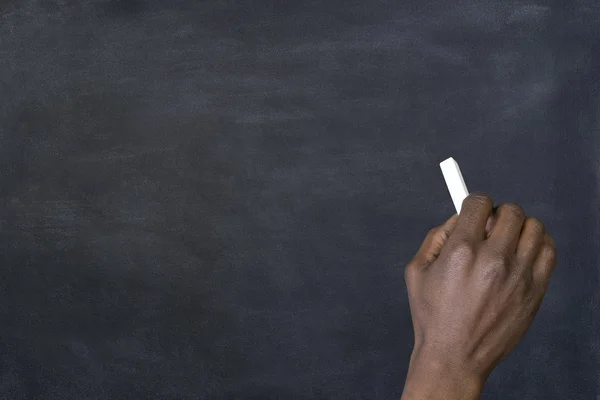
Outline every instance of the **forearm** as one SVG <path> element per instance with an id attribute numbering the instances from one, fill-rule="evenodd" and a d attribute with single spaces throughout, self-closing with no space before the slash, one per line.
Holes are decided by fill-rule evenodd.
<path id="1" fill-rule="evenodd" d="M 483 379 L 474 376 L 470 376 L 459 368 L 439 362 L 435 357 L 429 354 L 422 353 L 419 349 L 415 349 L 412 356 L 406 381 L 403 393 L 401 400 L 478 400 L 483 386 Z"/>

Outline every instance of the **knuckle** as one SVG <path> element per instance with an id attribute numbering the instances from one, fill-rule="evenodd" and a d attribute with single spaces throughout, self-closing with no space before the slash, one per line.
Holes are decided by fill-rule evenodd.
<path id="1" fill-rule="evenodd" d="M 467 198 L 470 203 L 474 205 L 485 206 L 491 206 L 493 205 L 493 201 L 490 195 L 487 194 L 482 192 L 475 192 L 471 194 Z"/>
<path id="2" fill-rule="evenodd" d="M 454 253 L 469 255 L 475 254 L 474 253 L 474 249 L 472 244 L 467 240 L 463 238 L 460 238 L 455 241 L 452 247 Z"/>
<path id="3" fill-rule="evenodd" d="M 503 207 L 504 211 L 514 218 L 524 218 L 525 214 L 524 209 L 520 206 L 518 204 L 512 203 L 507 203 L 503 205 Z"/>
<path id="4" fill-rule="evenodd" d="M 450 237 L 451 233 L 451 231 L 447 229 L 440 229 L 439 232 L 440 237 L 445 241 Z"/>
<path id="5" fill-rule="evenodd" d="M 500 279 L 506 276 L 507 272 L 507 265 L 503 262 L 497 260 L 494 262 L 488 263 L 483 271 L 483 275 L 484 279 L 491 281 Z"/>
<path id="6" fill-rule="evenodd" d="M 475 255 L 475 250 L 472 244 L 465 239 L 461 238 L 455 241 L 450 247 L 449 256 L 452 262 L 463 263 L 469 261 L 473 259 Z"/>
<path id="7" fill-rule="evenodd" d="M 432 237 L 430 236 L 434 236 L 437 232 L 439 228 L 438 227 L 434 227 L 432 228 L 427 232 L 427 236 Z"/>
<path id="8" fill-rule="evenodd" d="M 543 235 L 545 231 L 545 226 L 543 222 L 536 218 L 530 218 L 529 217 L 528 222 L 531 226 L 535 234 L 539 235 Z"/>
<path id="9" fill-rule="evenodd" d="M 512 257 L 506 252 L 494 249 L 488 249 L 485 254 L 482 258 L 485 268 L 492 270 L 491 274 L 500 276 L 498 275 L 504 274 L 508 272 L 512 264 Z"/>
<path id="10" fill-rule="evenodd" d="M 544 244 L 542 248 L 542 253 L 547 260 L 553 263 L 556 259 L 556 250 L 553 246 L 548 244 Z"/>

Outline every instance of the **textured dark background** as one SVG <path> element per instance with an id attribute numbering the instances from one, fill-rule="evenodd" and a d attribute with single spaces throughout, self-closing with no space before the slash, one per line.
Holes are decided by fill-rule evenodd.
<path id="1" fill-rule="evenodd" d="M 600 392 L 598 179 L 600 172 L 600 6 L 598 0 L 521 2 L 515 1 L 182 1 L 0 0 L 0 399 L 392 399 L 400 396 L 413 342 L 402 269 L 420 244 L 426 231 L 454 213 L 437 163 L 451 155 L 460 163 L 470 190 L 488 191 L 499 202 L 516 201 L 545 222 L 558 245 L 559 261 L 544 304 L 526 338 L 490 378 L 482 399 L 596 399 Z"/>

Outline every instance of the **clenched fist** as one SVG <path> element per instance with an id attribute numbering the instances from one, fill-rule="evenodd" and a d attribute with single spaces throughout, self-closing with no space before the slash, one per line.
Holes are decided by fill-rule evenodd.
<path id="1" fill-rule="evenodd" d="M 417 253 L 406 269 L 406 279 L 415 337 L 415 343 L 402 400 L 430 399 L 434 400 L 477 399 L 488 376 L 495 366 L 511 351 L 524 335 L 539 308 L 555 263 L 555 249 L 553 240 L 545 231 L 544 226 L 539 220 L 526 217 L 522 208 L 513 204 L 504 204 L 494 209 L 491 197 L 476 192 L 464 200 L 460 216 L 454 216 L 442 225 L 431 230 Z"/>

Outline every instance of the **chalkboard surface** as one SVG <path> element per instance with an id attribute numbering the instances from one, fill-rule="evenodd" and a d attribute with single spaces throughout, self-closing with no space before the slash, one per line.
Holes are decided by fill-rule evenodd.
<path id="1" fill-rule="evenodd" d="M 600 6 L 596 0 L 524 2 L 512 1 L 234 1 L 0 0 L 0 243 L 1 247 L 0 336 L 0 399 L 394 399 L 401 395 L 413 338 L 402 270 L 429 229 L 455 212 L 437 163 L 452 155 L 460 164 L 469 189 L 489 192 L 497 202 L 519 202 L 529 215 L 542 219 L 558 245 L 558 265 L 541 309 L 526 338 L 488 380 L 482 399 L 595 399 L 600 393 L 599 237 L 600 111 Z"/>

